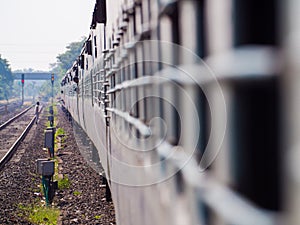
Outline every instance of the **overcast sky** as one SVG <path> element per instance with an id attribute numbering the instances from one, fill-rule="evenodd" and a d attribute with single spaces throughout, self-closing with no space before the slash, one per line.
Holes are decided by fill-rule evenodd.
<path id="1" fill-rule="evenodd" d="M 89 32 L 89 28 L 91 21 L 95 0 L 6 0 L 0 0 L 0 53 L 2 57 L 7 59 L 11 65 L 12 70 L 30 68 L 47 71 L 49 70 L 49 64 L 56 62 L 56 57 L 59 53 L 63 53 L 68 43 L 80 40 L 82 36 L 87 36 Z"/>

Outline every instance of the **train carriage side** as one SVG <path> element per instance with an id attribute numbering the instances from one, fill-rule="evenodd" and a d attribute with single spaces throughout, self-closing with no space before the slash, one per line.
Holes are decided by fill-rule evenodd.
<path id="1" fill-rule="evenodd" d="M 107 175 L 108 174 L 107 161 L 107 138 L 106 140 L 107 133 L 106 120 L 107 120 L 104 109 L 105 99 L 104 93 L 105 81 L 103 63 L 104 58 L 103 57 L 104 45 L 103 40 L 104 24 L 100 24 L 92 28 L 88 41 L 90 41 L 90 54 L 88 57 L 88 62 L 89 66 L 86 68 L 84 82 L 84 92 L 85 90 L 83 105 L 85 128 L 86 126 L 86 131 L 98 150 L 102 165 Z"/>
<path id="2" fill-rule="evenodd" d="M 65 103 L 77 122 L 82 126 L 97 148 L 111 188 L 118 224 L 203 224 L 214 225 L 237 224 L 277 224 L 282 215 L 282 165 L 280 143 L 283 138 L 280 128 L 281 88 L 280 84 L 282 71 L 277 65 L 279 57 L 279 20 L 277 1 L 263 0 L 211 0 L 207 1 L 185 0 L 123 0 L 113 1 L 97 0 L 90 34 L 81 56 L 84 66 L 80 66 L 79 90 L 77 99 L 67 90 Z M 63 88 L 72 91 L 73 86 L 69 84 Z M 252 20 L 253 15 L 260 15 Z"/>
<path id="3" fill-rule="evenodd" d="M 265 23 L 248 20 L 248 15 L 254 15 L 256 8 L 248 1 L 250 8 L 243 7 L 239 1 L 225 1 L 221 4 L 204 1 L 157 1 L 123 1 L 121 14 L 114 13 L 108 27 L 109 56 L 107 63 L 111 66 L 106 75 L 110 78 L 110 108 L 108 108 L 110 119 L 111 150 L 112 156 L 110 167 L 113 192 L 117 192 L 119 212 L 117 220 L 123 224 L 132 224 L 134 219 L 143 223 L 180 224 L 185 217 L 184 224 L 243 224 L 240 218 L 227 216 L 223 208 L 219 208 L 211 203 L 212 199 L 207 198 L 198 193 L 199 188 L 208 189 L 209 184 L 203 183 L 203 179 L 211 180 L 211 193 L 220 186 L 224 190 L 219 198 L 224 199 L 230 196 L 236 199 L 229 208 L 233 209 L 246 199 L 260 205 L 253 209 L 253 214 L 244 210 L 247 219 L 255 216 L 257 223 L 274 223 L 274 217 L 262 215 L 263 209 L 278 211 L 280 203 L 278 190 L 280 177 L 272 175 L 272 171 L 277 171 L 280 166 L 278 162 L 278 145 L 274 142 L 263 142 L 255 129 L 249 129 L 250 114 L 259 116 L 253 117 L 255 126 L 259 126 L 262 120 L 267 125 L 268 140 L 277 140 L 277 128 L 270 125 L 278 123 L 276 73 L 272 71 L 272 66 L 259 67 L 259 62 L 254 60 L 241 70 L 235 69 L 235 62 L 231 61 L 226 69 L 223 64 L 227 56 L 242 65 L 252 57 L 274 63 L 277 45 L 273 38 L 277 35 L 275 30 L 276 12 L 275 3 L 265 2 L 271 10 L 265 17 Z M 220 156 L 205 173 L 191 176 L 184 170 L 177 172 L 179 166 L 175 159 L 184 156 L 180 151 L 159 169 L 147 170 L 147 166 L 156 160 L 165 157 L 164 153 L 177 148 L 188 152 L 193 150 L 193 133 L 197 133 L 191 111 L 196 106 L 197 118 L 201 120 L 200 129 L 201 135 L 198 140 L 196 151 L 185 170 L 197 171 L 192 165 L 200 160 L 204 153 L 205 145 L 210 141 L 209 149 L 221 149 Z M 178 44 L 184 48 L 188 48 L 201 57 L 205 57 L 212 68 L 217 71 L 218 82 L 199 73 L 192 74 L 194 70 L 202 71 L 206 66 L 180 48 L 159 44 L 155 46 L 143 41 L 149 39 Z M 168 129 L 165 137 L 160 132 L 164 127 L 157 127 L 156 133 L 152 133 L 153 140 L 148 138 L 147 129 L 153 116 L 159 116 L 164 120 Z M 170 70 L 167 64 L 176 65 L 191 72 L 196 84 L 190 84 L 190 81 L 176 78 L 176 71 Z M 137 187 L 146 180 L 163 176 L 171 171 L 175 175 L 164 182 L 146 187 Z M 266 158 L 270 149 L 274 150 L 274 162 L 269 164 L 269 170 L 263 169 L 257 153 Z M 260 179 L 267 176 L 275 192 L 267 192 Z M 151 152 L 142 151 L 160 139 L 165 138 L 162 145 Z M 227 118 L 230 131 L 239 130 L 241 137 L 232 139 L 232 134 L 224 133 Z M 266 35 L 258 31 L 269 24 L 273 33 Z M 162 102 L 146 97 L 153 94 L 173 102 Z M 264 170 L 262 177 L 250 177 L 253 170 Z M 222 12 L 216 21 L 208 17 L 218 10 Z M 249 112 L 237 110 L 248 108 L 240 103 L 253 104 Z M 250 191 L 248 182 L 242 179 L 246 177 L 254 179 Z M 151 59 L 165 62 L 155 64 L 144 62 Z M 236 17 L 235 24 L 231 24 L 231 9 Z M 243 169 L 239 170 L 230 163 L 234 158 L 234 165 L 244 165 Z M 236 186 L 238 191 L 231 195 L 230 186 Z M 108 3 L 108 12 L 117 5 Z M 188 103 L 185 92 L 189 93 L 192 103 Z M 122 163 L 132 165 L 135 169 L 123 167 Z M 133 208 L 147 210 L 135 214 Z M 190 183 L 190 179 L 199 179 L 198 184 Z M 252 152 L 245 144 L 250 144 L 256 150 Z M 161 77 L 168 78 L 169 82 L 160 82 Z M 240 17 L 249 24 L 238 23 Z M 265 114 L 253 110 L 264 108 Z M 176 207 L 170 207 L 173 200 L 177 202 Z M 124 29 L 119 25 L 124 23 L 128 26 Z M 212 162 L 213 155 L 205 159 Z M 270 111 L 275 112 L 272 117 L 268 116 Z M 225 94 L 218 94 L 221 87 Z M 247 155 L 255 161 L 248 161 Z M 247 31 L 239 32 L 249 26 Z M 223 28 L 218 32 L 215 27 Z M 243 174 L 236 174 L 237 169 Z M 221 146 L 219 142 L 225 138 Z M 129 81 L 135 81 L 131 86 Z M 262 102 L 268 102 L 263 107 Z M 123 185 L 130 184 L 134 187 Z"/>

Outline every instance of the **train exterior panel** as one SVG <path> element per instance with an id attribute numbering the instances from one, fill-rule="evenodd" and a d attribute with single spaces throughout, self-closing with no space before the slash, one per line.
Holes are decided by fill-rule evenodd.
<path id="1" fill-rule="evenodd" d="M 287 46 L 280 32 L 284 23 L 292 34 L 296 28 L 289 25 L 289 11 L 298 5 L 291 0 L 283 13 L 279 1 L 262 0 L 211 0 L 207 1 L 185 0 L 121 0 L 113 1 L 97 0 L 91 25 L 91 30 L 78 58 L 62 80 L 61 87 L 64 106 L 95 144 L 111 190 L 116 212 L 117 224 L 124 225 L 138 224 L 211 225 L 235 224 L 246 225 L 297 224 L 300 220 L 299 215 L 293 210 L 298 200 L 289 200 L 289 190 L 298 196 L 298 191 L 282 186 L 283 176 L 290 177 L 289 170 L 290 166 L 281 147 L 284 142 L 290 147 L 289 140 L 283 132 L 293 135 L 297 134 L 296 124 L 282 125 L 281 120 L 290 116 L 283 111 L 284 92 L 296 98 L 289 88 L 295 77 L 286 72 L 283 65 L 291 66 L 299 73 L 299 68 L 291 62 L 283 62 L 280 52 L 283 48 L 291 57 L 296 53 Z M 287 184 L 297 186 L 294 178 L 287 178 Z M 288 100 L 287 108 L 293 109 Z M 296 115 L 290 115 L 297 120 Z"/>

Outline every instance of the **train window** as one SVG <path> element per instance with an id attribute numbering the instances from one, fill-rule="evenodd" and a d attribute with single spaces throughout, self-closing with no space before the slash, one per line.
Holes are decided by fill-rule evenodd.
<path id="1" fill-rule="evenodd" d="M 278 18 L 277 8 L 277 1 L 269 0 L 235 0 L 233 5 L 234 9 L 233 17 L 234 15 L 234 40 L 235 46 L 246 44 L 262 44 L 273 45 L 278 42 L 277 37 L 278 31 L 276 30 L 279 27 L 277 23 L 276 18 Z"/>
<path id="2" fill-rule="evenodd" d="M 97 36 L 95 34 L 94 39 L 94 46 L 97 46 Z"/>
<path id="3" fill-rule="evenodd" d="M 279 154 L 279 130 L 278 126 L 279 116 L 279 97 L 277 81 L 274 77 L 263 81 L 235 84 L 234 91 L 234 105 L 232 118 L 233 122 L 234 139 L 232 140 L 233 144 L 233 154 L 232 171 L 234 175 L 234 185 L 236 190 L 262 207 L 272 210 L 280 210 L 280 187 L 281 177 L 279 176 L 281 168 Z"/>
<path id="4" fill-rule="evenodd" d="M 94 51 L 94 56 L 96 59 L 98 54 L 96 53 L 98 53 L 97 50 L 97 36 L 95 35 L 93 39 Z"/>
<path id="5" fill-rule="evenodd" d="M 83 54 L 80 56 L 80 65 L 81 69 L 84 69 L 84 66 L 85 58 Z"/>
<path id="6" fill-rule="evenodd" d="M 92 55 L 92 44 L 91 40 L 88 40 L 86 43 L 86 52 L 88 55 Z"/>
<path id="7" fill-rule="evenodd" d="M 107 19 L 106 6 L 106 0 L 97 0 L 96 5 L 96 14 L 95 19 L 97 23 L 101 23 L 106 24 Z"/>
<path id="8" fill-rule="evenodd" d="M 96 46 L 94 52 L 96 53 L 94 54 L 96 59 L 98 54 L 97 52 L 97 48 Z"/>
<path id="9" fill-rule="evenodd" d="M 234 186 L 237 191 L 261 207 L 272 210 L 279 210 L 281 207 L 281 189 L 280 182 L 281 178 L 280 174 L 281 168 L 279 154 L 279 130 L 278 126 L 280 118 L 278 109 L 280 104 L 278 81 L 275 76 L 262 80 L 255 80 L 244 82 L 236 82 L 233 88 L 234 92 L 233 101 L 233 112 L 230 118 L 233 120 L 232 151 L 231 161 Z M 278 37 L 277 10 L 277 1 L 267 0 L 233 0 L 233 42 L 234 47 L 239 47 L 243 45 L 267 45 L 276 46 L 278 43 Z M 251 75 L 250 69 L 247 75 Z"/>

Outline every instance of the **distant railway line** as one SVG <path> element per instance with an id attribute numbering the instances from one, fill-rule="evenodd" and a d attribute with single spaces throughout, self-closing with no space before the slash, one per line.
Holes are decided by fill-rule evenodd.
<path id="1" fill-rule="evenodd" d="M 2 130 L 10 124 L 15 120 L 19 118 L 19 117 L 23 115 L 33 107 L 33 105 L 29 106 L 31 107 L 26 108 L 26 109 L 15 116 L 12 117 L 0 125 L 0 131 Z"/>

